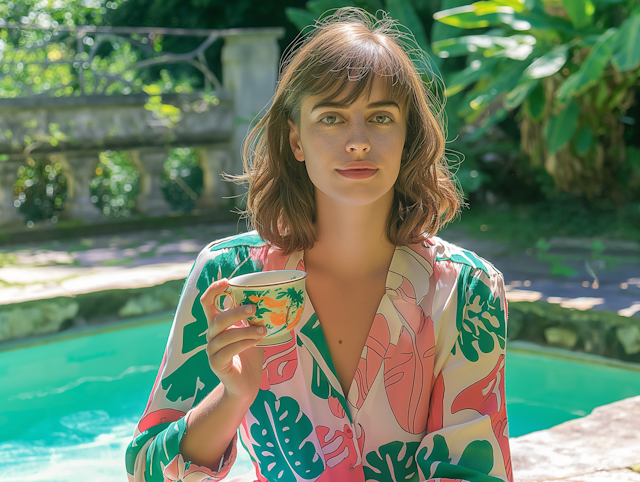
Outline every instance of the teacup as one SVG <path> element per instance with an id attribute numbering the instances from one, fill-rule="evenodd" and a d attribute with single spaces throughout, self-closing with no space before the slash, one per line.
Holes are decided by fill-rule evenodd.
<path id="1" fill-rule="evenodd" d="M 246 320 L 252 325 L 262 325 L 267 329 L 267 333 L 256 346 L 268 346 L 281 344 L 291 340 L 291 331 L 300 321 L 304 308 L 306 295 L 305 288 L 306 272 L 297 270 L 274 270 L 247 274 L 231 278 L 227 289 L 215 297 L 214 305 L 219 312 L 226 311 L 221 301 L 223 296 L 230 296 L 233 305 L 227 309 L 246 304 L 252 304 L 256 306 L 256 313 Z"/>

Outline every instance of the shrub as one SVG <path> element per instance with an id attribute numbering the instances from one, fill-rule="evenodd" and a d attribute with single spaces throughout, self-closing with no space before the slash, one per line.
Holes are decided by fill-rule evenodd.
<path id="1" fill-rule="evenodd" d="M 165 163 L 164 170 L 161 176 L 161 188 L 164 198 L 171 206 L 173 211 L 189 211 L 194 209 L 196 201 L 203 189 L 203 173 L 199 161 L 199 157 L 194 148 L 176 148 L 171 150 Z"/>
<path id="2" fill-rule="evenodd" d="M 67 181 L 62 172 L 62 166 L 53 155 L 50 159 L 40 159 L 28 158 L 25 165 L 18 168 L 18 178 L 14 188 L 15 197 L 14 204 L 24 217 L 27 226 L 32 227 L 36 222 L 48 220 L 53 223 L 57 222 L 60 214 L 64 208 L 67 197 Z"/>
<path id="3" fill-rule="evenodd" d="M 104 217 L 125 217 L 130 215 L 132 210 L 135 206 L 135 198 L 140 192 L 139 174 L 131 160 L 127 152 L 104 151 L 99 154 L 100 164 L 96 169 L 96 177 L 91 180 L 91 200 L 100 210 Z"/>

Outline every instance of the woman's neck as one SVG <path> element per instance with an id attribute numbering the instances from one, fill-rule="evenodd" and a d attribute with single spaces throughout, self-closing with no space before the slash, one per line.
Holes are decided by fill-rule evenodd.
<path id="1" fill-rule="evenodd" d="M 396 247 L 388 240 L 387 233 L 388 214 L 393 202 L 393 190 L 372 204 L 364 206 L 352 206 L 339 203 L 316 190 L 316 219 L 315 226 L 317 234 L 317 240 L 312 248 L 304 252 L 305 267 L 339 278 L 346 279 L 386 274 Z"/>

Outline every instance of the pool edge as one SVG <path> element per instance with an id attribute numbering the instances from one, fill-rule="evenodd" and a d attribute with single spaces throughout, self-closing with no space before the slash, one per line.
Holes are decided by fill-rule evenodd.
<path id="1" fill-rule="evenodd" d="M 640 372 L 640 364 L 587 353 L 540 345 L 532 342 L 515 340 L 507 342 L 507 349 L 516 351 L 541 354 L 553 357 L 593 364 L 602 365 L 623 369 L 636 372 Z"/>
<path id="2" fill-rule="evenodd" d="M 25 339 L 18 339 L 0 343 L 0 353 L 10 351 L 62 341 L 102 333 L 158 323 L 165 322 L 172 322 L 174 315 L 174 311 L 167 311 L 150 315 L 96 325 L 90 325 L 72 328 L 64 331 L 40 335 L 36 337 L 32 336 Z"/>

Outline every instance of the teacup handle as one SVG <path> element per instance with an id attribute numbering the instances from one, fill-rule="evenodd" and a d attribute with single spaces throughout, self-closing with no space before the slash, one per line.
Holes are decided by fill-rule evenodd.
<path id="1" fill-rule="evenodd" d="M 216 295 L 213 302 L 214 306 L 218 312 L 219 313 L 221 313 L 228 310 L 229 309 L 233 308 L 235 303 L 232 302 L 232 306 L 228 309 L 224 309 L 224 306 L 219 301 L 222 296 L 227 296 L 231 298 L 233 300 L 232 293 L 226 290 Z"/>

